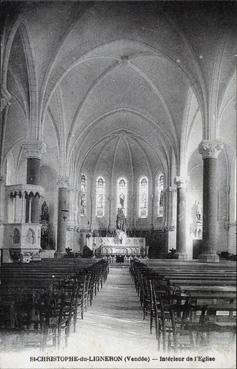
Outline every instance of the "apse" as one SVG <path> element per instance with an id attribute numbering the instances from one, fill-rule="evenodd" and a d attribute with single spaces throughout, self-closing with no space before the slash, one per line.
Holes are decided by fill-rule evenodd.
<path id="1" fill-rule="evenodd" d="M 88 224 L 93 224 L 93 228 L 101 228 L 115 227 L 116 218 L 118 203 L 117 196 L 119 179 L 124 179 L 126 183 L 126 196 L 127 212 L 126 216 L 129 228 L 136 227 L 139 216 L 139 180 L 144 177 L 148 178 L 148 214 L 142 221 L 142 226 L 149 229 L 151 225 L 153 207 L 151 194 L 153 186 L 153 178 L 158 166 L 154 154 L 147 143 L 140 138 L 130 134 L 124 130 L 117 133 L 111 134 L 110 138 L 106 138 L 93 147 L 89 151 L 79 172 L 84 173 L 87 177 L 87 183 L 92 195 L 87 201 L 87 216 L 80 219 L 82 227 L 86 227 Z M 96 205 L 96 181 L 101 176 L 105 181 L 105 215 L 98 220 L 95 207 Z"/>

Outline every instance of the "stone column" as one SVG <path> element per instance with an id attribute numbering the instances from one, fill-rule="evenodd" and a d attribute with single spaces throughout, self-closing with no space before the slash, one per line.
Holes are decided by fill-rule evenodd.
<path id="1" fill-rule="evenodd" d="M 156 203 L 155 198 L 154 192 L 155 194 L 154 187 L 152 193 L 150 197 L 151 207 L 151 229 L 154 229 L 154 217 L 155 219 L 154 212 L 155 212 L 154 203 Z"/>
<path id="2" fill-rule="evenodd" d="M 17 223 L 17 193 L 15 193 L 15 195 L 13 199 L 13 222 L 16 223 Z"/>
<path id="3" fill-rule="evenodd" d="M 26 200 L 23 192 L 21 199 L 21 219 L 20 223 L 25 223 L 26 219 Z"/>
<path id="4" fill-rule="evenodd" d="M 33 196 L 29 195 L 29 214 L 28 223 L 31 223 L 32 221 L 32 200 Z"/>
<path id="5" fill-rule="evenodd" d="M 167 189 L 166 193 L 167 195 L 167 208 L 166 206 L 167 211 L 166 224 L 168 232 L 168 250 L 175 249 L 176 247 L 175 228 L 174 209 L 173 211 L 174 203 L 174 195 L 176 191 L 176 190 L 175 186 L 169 186 Z"/>
<path id="6" fill-rule="evenodd" d="M 137 204 L 135 192 L 134 190 L 133 193 L 131 197 L 131 202 L 132 200 L 131 204 L 132 210 L 132 227 L 131 227 L 133 232 L 134 232 L 136 227 L 137 211 Z"/>
<path id="7" fill-rule="evenodd" d="M 176 254 L 177 259 L 183 260 L 187 260 L 186 243 L 186 190 L 186 183 L 183 177 L 176 177 L 175 179 L 175 183 L 177 187 L 177 216 L 176 237 Z"/>
<path id="8" fill-rule="evenodd" d="M 3 225 L 6 220 L 6 214 L 5 197 L 5 178 L 4 176 L 0 176 L 0 248 L 2 247 L 3 243 L 4 225 Z"/>
<path id="9" fill-rule="evenodd" d="M 68 200 L 69 208 L 68 206 L 69 213 L 67 227 L 67 242 L 69 243 L 69 247 L 71 248 L 73 252 L 79 252 L 78 231 L 77 214 L 78 208 L 77 204 L 78 190 L 76 186 L 70 186 L 72 187 L 68 187 Z"/>
<path id="10" fill-rule="evenodd" d="M 25 197 L 25 221 L 23 222 L 28 223 L 30 222 L 30 212 L 29 214 L 30 206 L 30 198 L 28 194 L 26 192 Z"/>
<path id="11" fill-rule="evenodd" d="M 39 223 L 40 221 L 40 208 L 39 203 L 40 195 L 37 193 L 32 197 L 31 202 L 31 222 L 34 223 Z"/>
<path id="12" fill-rule="evenodd" d="M 202 156 L 203 160 L 203 248 L 202 253 L 200 256 L 200 261 L 207 262 L 219 262 L 219 257 L 216 253 L 216 245 L 217 237 L 216 233 L 217 217 L 217 160 L 218 154 L 222 151 L 223 144 L 217 141 L 204 140 L 200 143 L 199 148 L 199 152 Z"/>
<path id="13" fill-rule="evenodd" d="M 3 165 L 4 143 L 6 126 L 7 122 L 8 113 L 11 103 L 11 95 L 3 85 L 1 82 L 0 95 L 0 233 L 3 233 L 3 225 L 4 223 L 7 219 L 7 207 L 8 201 L 5 200 L 5 194 L 6 176 L 5 169 L 4 171 Z M 1 240 L 1 236 L 0 234 L 0 238 Z M 1 241 L 1 245 L 3 244 Z"/>
<path id="14" fill-rule="evenodd" d="M 16 201 L 15 217 L 16 223 L 20 223 L 22 218 L 21 217 L 22 208 L 21 210 L 22 200 L 22 193 L 19 191 L 17 194 L 15 201 Z"/>
<path id="15" fill-rule="evenodd" d="M 167 224 L 169 228 L 174 228 L 175 221 L 173 212 L 174 194 L 176 190 L 177 189 L 173 186 L 169 186 L 166 191 L 167 195 L 167 205 L 166 209 L 167 213 L 166 218 L 166 224 Z"/>
<path id="16" fill-rule="evenodd" d="M 62 257 L 65 253 L 66 244 L 67 228 L 69 217 L 69 192 L 68 187 L 69 183 L 67 177 L 61 177 L 58 181 L 58 215 L 57 236 L 57 250 L 54 257 L 58 258 Z"/>
<path id="17" fill-rule="evenodd" d="M 108 230 L 110 233 L 111 229 L 111 214 L 112 208 L 111 210 L 112 206 L 112 198 L 110 195 L 108 198 L 109 209 L 109 213 L 108 226 Z"/>
<path id="18" fill-rule="evenodd" d="M 40 185 L 40 162 L 41 156 L 46 150 L 46 145 L 39 141 L 35 142 L 30 142 L 23 145 L 23 149 L 27 158 L 27 179 L 26 183 L 33 185 Z M 40 222 L 39 198 L 37 194 L 36 196 L 30 199 L 30 203 L 29 222 L 38 223 Z"/>
<path id="19" fill-rule="evenodd" d="M 40 164 L 41 154 L 45 152 L 46 146 L 44 143 L 37 141 L 35 142 L 30 142 L 23 145 L 23 148 L 25 152 L 27 159 L 27 184 L 39 185 L 40 183 Z"/>

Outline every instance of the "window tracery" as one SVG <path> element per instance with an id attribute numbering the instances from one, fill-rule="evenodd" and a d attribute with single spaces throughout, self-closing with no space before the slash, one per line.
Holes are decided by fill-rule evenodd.
<path id="1" fill-rule="evenodd" d="M 80 214 L 81 216 L 85 216 L 86 214 L 86 208 L 87 188 L 87 179 L 85 174 L 82 174 L 81 177 L 81 186 L 80 203 Z"/>
<path id="2" fill-rule="evenodd" d="M 164 215 L 164 175 L 162 172 L 158 177 L 157 190 L 158 194 L 157 199 L 157 216 L 159 217 L 163 217 Z"/>
<path id="3" fill-rule="evenodd" d="M 105 212 L 105 181 L 103 177 L 98 177 L 96 183 L 96 216 L 99 217 L 103 217 Z"/>
<path id="4" fill-rule="evenodd" d="M 142 218 L 147 218 L 148 214 L 148 178 L 146 177 L 142 177 L 139 182 L 139 217 Z"/>

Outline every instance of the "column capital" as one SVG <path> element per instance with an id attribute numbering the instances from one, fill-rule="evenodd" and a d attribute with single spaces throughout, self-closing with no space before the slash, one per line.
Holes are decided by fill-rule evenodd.
<path id="1" fill-rule="evenodd" d="M 199 145 L 199 152 L 202 156 L 203 159 L 210 158 L 218 159 L 217 158 L 218 156 L 221 151 L 222 151 L 223 147 L 223 143 L 217 140 L 212 140 L 214 141 L 208 140 L 203 140 Z"/>
<path id="2" fill-rule="evenodd" d="M 69 188 L 69 177 L 65 176 L 60 176 L 59 178 L 58 176 L 57 185 L 60 188 Z"/>
<path id="3" fill-rule="evenodd" d="M 36 141 L 34 142 L 28 142 L 23 144 L 22 147 L 27 158 L 33 158 L 40 159 L 42 154 L 46 152 L 46 144 L 40 141 Z"/>
<path id="4" fill-rule="evenodd" d="M 174 183 L 177 187 L 178 188 L 183 188 L 187 185 L 188 181 L 188 179 L 180 176 L 176 176 L 174 179 Z"/>

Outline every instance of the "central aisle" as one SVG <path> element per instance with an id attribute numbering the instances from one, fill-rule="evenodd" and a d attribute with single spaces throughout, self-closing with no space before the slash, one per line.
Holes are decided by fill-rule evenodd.
<path id="1" fill-rule="evenodd" d="M 79 354 L 86 353 L 98 355 L 119 354 L 130 354 L 135 353 L 140 355 L 157 354 L 157 348 L 155 334 L 150 335 L 148 318 L 144 321 L 139 299 L 135 290 L 134 284 L 129 273 L 129 269 L 125 266 L 117 267 L 110 267 L 108 278 L 102 289 L 94 299 L 92 305 L 85 314 L 84 320 L 78 320 L 77 332 L 70 335 L 68 348 L 69 347 Z"/>

